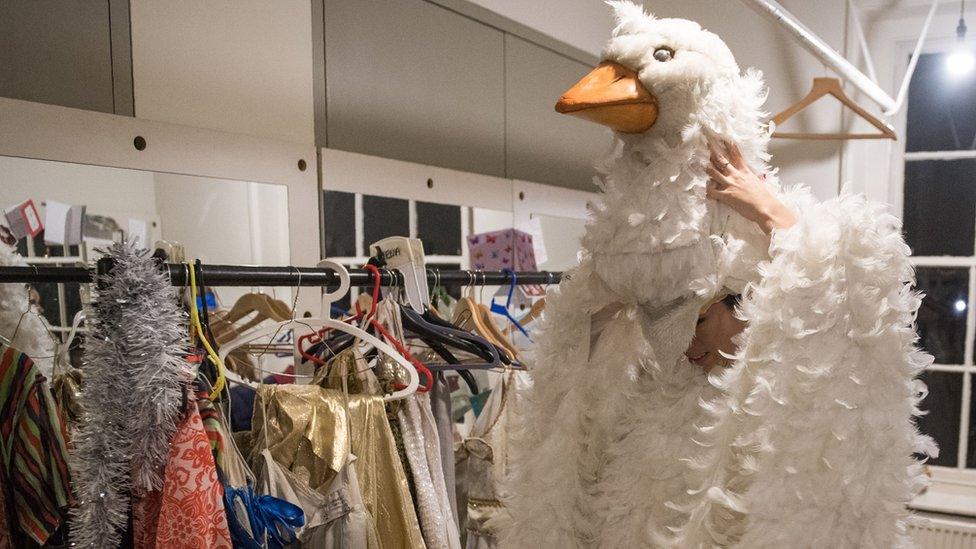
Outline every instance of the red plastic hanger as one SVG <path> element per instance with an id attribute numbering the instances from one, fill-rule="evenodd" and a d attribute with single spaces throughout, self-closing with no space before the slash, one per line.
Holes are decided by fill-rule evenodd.
<path id="1" fill-rule="evenodd" d="M 372 274 L 374 283 L 371 296 L 372 298 L 369 313 L 365 317 L 369 320 L 369 324 L 407 360 L 417 369 L 418 374 L 426 380 L 418 390 L 420 392 L 426 392 L 432 389 L 434 381 L 432 373 L 425 365 L 415 358 L 403 344 L 395 338 L 379 323 L 374 319 L 380 292 L 381 276 L 378 268 L 368 264 L 363 267 Z M 303 335 L 298 339 L 298 348 L 302 357 L 323 367 L 327 363 L 319 357 L 309 353 L 304 345 L 307 341 L 309 346 L 319 343 L 330 328 L 326 327 L 319 331 Z M 357 314 L 342 321 L 347 322 L 358 320 L 365 316 L 356 302 Z M 397 384 L 396 388 L 401 391 L 405 386 Z"/>

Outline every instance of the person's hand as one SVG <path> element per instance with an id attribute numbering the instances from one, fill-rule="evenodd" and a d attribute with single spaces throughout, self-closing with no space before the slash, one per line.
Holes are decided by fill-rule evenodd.
<path id="1" fill-rule="evenodd" d="M 775 229 L 790 228 L 796 221 L 792 212 L 778 200 L 770 187 L 745 162 L 738 147 L 732 143 L 725 143 L 721 150 L 713 148 L 711 152 L 711 164 L 705 168 L 710 177 L 706 190 L 706 196 L 726 204 L 744 217 L 756 223 L 768 234 Z"/>

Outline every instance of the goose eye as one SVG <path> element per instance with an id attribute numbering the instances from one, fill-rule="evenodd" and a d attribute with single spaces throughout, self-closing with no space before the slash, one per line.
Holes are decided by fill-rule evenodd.
<path id="1" fill-rule="evenodd" d="M 671 49 L 666 47 L 662 47 L 654 50 L 653 56 L 657 61 L 662 62 L 666 62 L 672 60 L 675 52 Z"/>

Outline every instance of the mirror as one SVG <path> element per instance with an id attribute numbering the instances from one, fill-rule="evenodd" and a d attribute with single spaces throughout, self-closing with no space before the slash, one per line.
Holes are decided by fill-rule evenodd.
<path id="1" fill-rule="evenodd" d="M 578 253 L 580 249 L 580 239 L 584 236 L 586 220 L 577 218 L 565 217 L 537 214 L 532 214 L 531 219 L 538 219 L 545 247 L 545 261 L 540 261 L 539 267 L 541 270 L 564 271 L 578 264 Z"/>
<path id="2" fill-rule="evenodd" d="M 289 265 L 290 261 L 288 222 L 288 188 L 283 185 L 208 178 L 79 164 L 0 156 L 0 205 L 5 210 L 32 199 L 41 223 L 47 225 L 42 233 L 18 240 L 18 251 L 33 264 L 70 264 L 98 259 L 97 249 L 124 238 L 136 239 L 141 245 L 151 247 L 160 239 L 184 245 L 187 259 L 199 258 L 205 264 Z M 81 285 L 34 284 L 43 313 L 53 327 L 67 327 L 81 305 Z M 258 288 L 220 287 L 214 298 L 226 307 L 233 305 L 239 296 Z M 267 288 L 265 292 L 289 303 L 291 292 L 288 288 Z M 76 240 L 78 230 L 74 218 L 80 218 L 80 240 Z M 0 224 L 10 225 L 4 218 Z"/>

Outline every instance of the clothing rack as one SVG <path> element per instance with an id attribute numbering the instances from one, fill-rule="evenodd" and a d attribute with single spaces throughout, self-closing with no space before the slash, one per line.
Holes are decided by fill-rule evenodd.
<path id="1" fill-rule="evenodd" d="M 332 269 L 286 266 L 215 265 L 200 264 L 195 266 L 197 274 L 207 286 L 279 286 L 283 287 L 312 286 L 339 286 L 336 274 Z M 111 267 L 111 260 L 102 258 L 94 269 L 81 266 L 24 266 L 0 267 L 0 283 L 92 283 L 97 272 L 107 272 Z M 512 284 L 510 273 L 503 271 L 462 270 L 444 270 L 427 268 L 427 280 L 430 287 L 441 286 L 497 286 Z M 515 284 L 520 285 L 546 285 L 559 283 L 562 272 L 515 272 Z M 164 263 L 162 268 L 166 270 L 173 286 L 185 286 L 189 284 L 188 272 L 184 263 Z M 350 286 L 367 287 L 374 283 L 373 276 L 369 271 L 362 269 L 349 269 Z M 382 286 L 403 286 L 403 276 L 396 270 L 380 269 Z"/>

